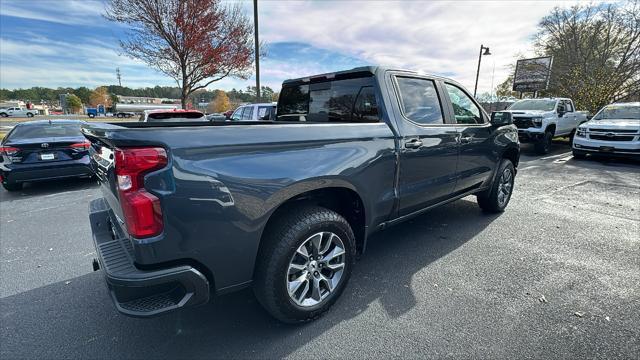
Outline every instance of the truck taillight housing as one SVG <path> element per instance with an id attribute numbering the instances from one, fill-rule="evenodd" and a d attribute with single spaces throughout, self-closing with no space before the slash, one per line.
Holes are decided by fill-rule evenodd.
<path id="1" fill-rule="evenodd" d="M 146 191 L 144 187 L 144 176 L 148 173 L 165 167 L 167 163 L 167 154 L 163 148 L 153 147 L 143 148 L 124 148 L 115 150 L 115 171 L 117 178 L 117 185 L 124 217 L 129 234 L 136 238 L 143 238 L 155 236 L 161 233 L 163 229 L 162 211 L 159 199 L 154 195 Z"/>

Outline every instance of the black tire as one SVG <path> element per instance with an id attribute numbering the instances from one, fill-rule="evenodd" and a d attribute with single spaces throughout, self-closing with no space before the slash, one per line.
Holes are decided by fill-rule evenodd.
<path id="1" fill-rule="evenodd" d="M 575 129 L 570 133 L 569 138 L 569 144 L 572 145 L 573 145 L 573 141 L 575 136 L 576 131 Z"/>
<path id="2" fill-rule="evenodd" d="M 93 114 L 88 114 L 88 117 L 91 118 L 95 118 L 95 115 Z"/>
<path id="3" fill-rule="evenodd" d="M 23 183 L 9 183 L 3 182 L 2 185 L 3 186 L 5 190 L 12 192 L 21 190 L 23 187 Z"/>
<path id="4" fill-rule="evenodd" d="M 553 135 L 550 131 L 546 131 L 544 135 L 539 139 L 535 142 L 535 149 L 537 153 L 543 155 L 549 153 L 552 143 Z"/>
<path id="5" fill-rule="evenodd" d="M 499 213 L 504 211 L 510 200 L 510 198 L 513 192 L 515 175 L 515 169 L 512 162 L 507 159 L 503 159 L 499 167 L 494 180 L 491 186 L 491 188 L 484 192 L 477 194 L 477 200 L 478 204 L 483 211 L 490 213 Z M 503 176 L 505 171 L 509 171 L 511 175 L 510 181 L 510 187 L 507 194 L 503 194 L 507 199 L 501 198 L 500 193 L 505 185 Z M 504 185 L 501 187 L 501 183 Z"/>
<path id="6" fill-rule="evenodd" d="M 122 118 L 125 116 L 122 114 L 117 114 L 116 117 L 118 118 Z"/>
<path id="7" fill-rule="evenodd" d="M 586 158 L 586 154 L 585 152 L 573 149 L 572 152 L 573 158 L 579 160 L 585 159 Z"/>
<path id="8" fill-rule="evenodd" d="M 9 116 L 5 113 L 0 113 L 0 117 L 7 117 Z"/>
<path id="9" fill-rule="evenodd" d="M 258 300 L 269 313 L 279 320 L 288 323 L 301 323 L 316 319 L 331 307 L 342 293 L 350 277 L 355 257 L 355 238 L 349 223 L 339 214 L 331 210 L 316 206 L 296 206 L 286 210 L 278 216 L 265 232 L 254 271 L 254 292 Z M 299 248 L 318 232 L 331 232 L 338 236 L 345 248 L 344 257 L 344 267 L 337 285 L 318 304 L 304 307 L 295 303 L 289 294 L 287 284 L 290 269 L 290 265 Z M 301 292 L 307 293 L 306 286 Z M 313 279 L 305 281 L 311 284 Z"/>
<path id="10" fill-rule="evenodd" d="M 34 117 L 34 114 L 32 113 L 27 113 L 27 117 L 32 118 L 30 117 Z"/>

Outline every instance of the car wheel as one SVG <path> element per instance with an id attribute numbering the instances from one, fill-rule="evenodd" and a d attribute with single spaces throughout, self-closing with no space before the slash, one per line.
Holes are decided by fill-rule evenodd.
<path id="1" fill-rule="evenodd" d="M 93 114 L 89 114 L 88 117 L 91 118 L 95 118 L 95 115 Z"/>
<path id="2" fill-rule="evenodd" d="M 492 184 L 490 189 L 477 195 L 478 204 L 483 211 L 494 213 L 503 212 L 510 200 L 514 187 L 515 169 L 512 162 L 507 159 L 503 159 L 500 165 L 495 179 Z"/>
<path id="3" fill-rule="evenodd" d="M 342 293 L 350 277 L 355 255 L 355 240 L 353 232 L 347 221 L 340 215 L 329 209 L 314 206 L 294 207 L 275 219 L 275 223 L 267 229 L 255 268 L 254 277 L 254 291 L 258 300 L 270 314 L 281 321 L 289 323 L 300 323 L 315 319 L 329 309 Z"/>
<path id="4" fill-rule="evenodd" d="M 535 144 L 535 149 L 538 154 L 546 154 L 550 151 L 552 143 L 553 136 L 551 132 L 547 131 Z"/>
<path id="5" fill-rule="evenodd" d="M 11 192 L 14 191 L 18 191 L 22 189 L 23 187 L 23 183 L 9 183 L 3 182 L 2 185 L 6 190 Z"/>
<path id="6" fill-rule="evenodd" d="M 578 160 L 581 160 L 586 158 L 586 153 L 578 150 L 572 150 L 573 159 L 574 158 Z"/>
<path id="7" fill-rule="evenodd" d="M 9 116 L 5 113 L 0 113 L 0 117 L 7 117 Z"/>
<path id="8" fill-rule="evenodd" d="M 569 142 L 571 146 L 573 143 L 573 142 L 575 135 L 576 131 L 575 129 L 570 133 L 569 138 Z"/>
<path id="9" fill-rule="evenodd" d="M 32 113 L 27 113 L 27 117 L 32 118 L 30 117 L 34 117 L 34 114 Z"/>

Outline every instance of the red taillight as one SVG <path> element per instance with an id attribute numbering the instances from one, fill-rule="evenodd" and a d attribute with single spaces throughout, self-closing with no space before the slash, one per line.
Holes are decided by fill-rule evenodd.
<path id="1" fill-rule="evenodd" d="M 80 150 L 86 150 L 90 148 L 91 144 L 89 141 L 84 141 L 86 142 L 75 143 L 70 145 L 69 147 L 73 149 Z"/>
<path id="2" fill-rule="evenodd" d="M 160 234 L 163 228 L 162 212 L 159 199 L 144 189 L 144 175 L 150 172 L 164 167 L 167 163 L 167 154 L 163 148 L 127 148 L 115 150 L 115 169 L 120 200 L 128 232 L 134 237 L 139 238 L 151 237 Z"/>
<path id="3" fill-rule="evenodd" d="M 10 156 L 17 154 L 20 150 L 19 148 L 11 147 L 0 147 L 0 155 L 3 154 Z"/>

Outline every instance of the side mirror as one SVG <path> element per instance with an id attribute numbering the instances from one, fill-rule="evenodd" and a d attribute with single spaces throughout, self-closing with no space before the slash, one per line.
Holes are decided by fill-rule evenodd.
<path id="1" fill-rule="evenodd" d="M 509 125 L 513 123 L 513 116 L 511 112 L 499 111 L 495 111 L 491 113 L 491 124 L 495 126 L 500 126 Z"/>

